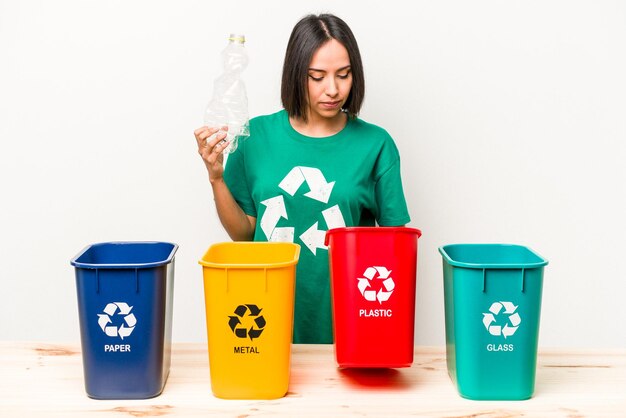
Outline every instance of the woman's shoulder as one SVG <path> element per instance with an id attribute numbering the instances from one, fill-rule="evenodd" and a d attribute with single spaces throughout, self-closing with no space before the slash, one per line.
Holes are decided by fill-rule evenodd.
<path id="1" fill-rule="evenodd" d="M 276 135 L 275 134 L 282 124 L 283 126 L 286 113 L 283 109 L 270 114 L 261 115 L 254 117 L 249 120 L 249 137 L 240 142 L 241 153 L 246 151 L 244 150 L 248 148 L 252 149 L 257 148 L 257 151 L 266 147 L 268 142 L 273 141 Z"/>
<path id="2" fill-rule="evenodd" d="M 393 138 L 386 129 L 374 123 L 368 122 L 360 118 L 353 119 L 353 140 L 352 144 L 358 144 L 365 147 L 375 153 L 384 160 L 392 160 L 394 161 L 399 159 L 399 151 Z"/>
<path id="3" fill-rule="evenodd" d="M 281 124 L 286 117 L 286 111 L 283 109 L 270 114 L 260 115 L 250 119 L 249 121 L 251 129 L 255 128 L 262 129 L 266 127 L 271 126 L 275 127 L 276 124 Z"/>
<path id="4" fill-rule="evenodd" d="M 386 129 L 376 124 L 368 122 L 360 118 L 357 118 L 351 121 L 355 134 L 361 138 L 376 142 L 382 144 L 392 144 L 394 143 L 393 139 Z"/>

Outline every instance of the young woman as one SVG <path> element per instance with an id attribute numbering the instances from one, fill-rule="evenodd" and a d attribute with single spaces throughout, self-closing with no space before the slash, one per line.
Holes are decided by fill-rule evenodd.
<path id="1" fill-rule="evenodd" d="M 250 122 L 250 138 L 240 141 L 236 151 L 230 155 L 224 169 L 221 140 L 226 136 L 216 127 L 201 127 L 194 132 L 200 154 L 207 168 L 220 221 L 233 240 L 287 241 L 301 244 L 301 252 L 296 275 L 294 343 L 333 343 L 328 258 L 323 236 L 328 229 L 346 226 L 400 226 L 410 221 L 401 182 L 399 153 L 392 139 L 384 129 L 365 122 L 357 117 L 364 98 L 364 75 L 358 46 L 351 30 L 343 20 L 331 14 L 307 15 L 295 25 L 289 40 L 284 61 L 281 90 L 283 109 L 274 114 L 253 118 Z"/>

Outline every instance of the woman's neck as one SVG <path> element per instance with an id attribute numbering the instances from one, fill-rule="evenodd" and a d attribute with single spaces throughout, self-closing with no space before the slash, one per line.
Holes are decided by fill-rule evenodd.
<path id="1" fill-rule="evenodd" d="M 307 123 L 300 118 L 289 117 L 290 125 L 299 133 L 311 137 L 326 137 L 331 136 L 341 131 L 345 126 L 347 122 L 347 114 L 340 112 L 335 116 L 337 117 L 329 118 L 318 117 L 316 118 L 309 115 Z"/>

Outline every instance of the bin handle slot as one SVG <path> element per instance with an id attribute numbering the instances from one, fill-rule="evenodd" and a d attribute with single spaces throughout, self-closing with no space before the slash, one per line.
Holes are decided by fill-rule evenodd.
<path id="1" fill-rule="evenodd" d="M 136 293 L 139 293 L 139 275 L 138 273 L 139 269 L 137 268 L 135 268 L 135 272 L 136 288 Z"/>
<path id="2" fill-rule="evenodd" d="M 485 293 L 486 291 L 486 273 L 487 269 L 483 268 L 483 273 L 482 288 L 482 292 Z"/>
<path id="3" fill-rule="evenodd" d="M 228 286 L 229 280 L 229 268 L 224 268 L 225 276 L 225 292 L 227 293 L 229 290 L 229 284 Z M 268 269 L 264 267 L 263 272 L 264 270 L 264 289 L 266 293 L 268 290 L 268 272 L 267 274 Z"/>
<path id="4" fill-rule="evenodd" d="M 526 292 L 525 291 L 525 268 L 521 268 L 521 275 L 520 288 L 522 293 Z M 486 291 L 486 275 L 487 270 L 488 269 L 484 268 L 483 269 L 482 291 L 484 294 Z"/>
<path id="5" fill-rule="evenodd" d="M 96 293 L 99 294 L 99 287 L 100 289 L 99 282 L 99 269 L 97 268 L 95 269 L 96 283 Z"/>

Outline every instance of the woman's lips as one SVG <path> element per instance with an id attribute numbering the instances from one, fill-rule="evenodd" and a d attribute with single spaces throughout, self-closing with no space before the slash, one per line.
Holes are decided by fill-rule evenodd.
<path id="1" fill-rule="evenodd" d="M 338 108 L 341 102 L 339 101 L 334 101 L 332 102 L 321 102 L 322 107 L 326 108 L 327 109 L 333 109 Z"/>

